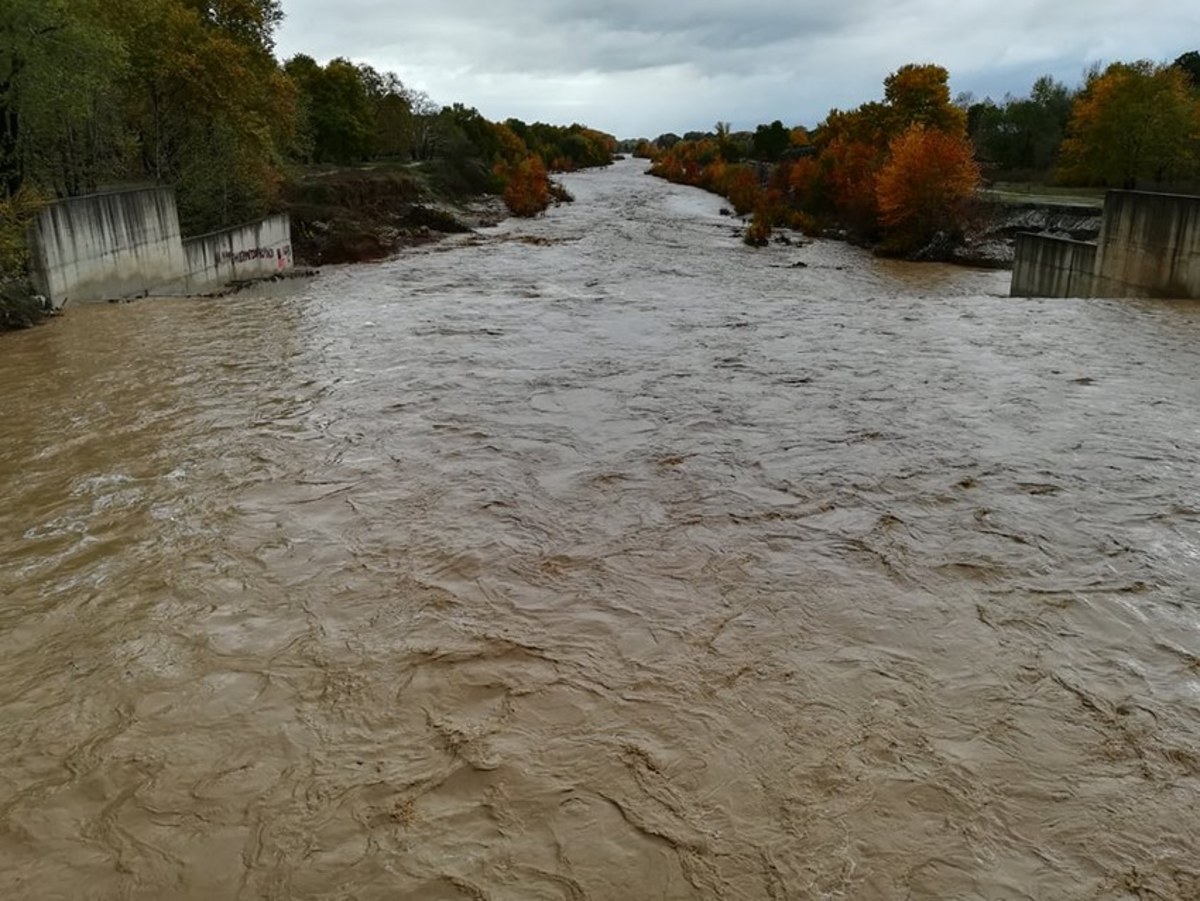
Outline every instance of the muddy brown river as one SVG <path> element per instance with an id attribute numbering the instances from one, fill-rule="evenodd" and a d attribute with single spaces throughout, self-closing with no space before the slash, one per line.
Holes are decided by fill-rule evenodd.
<path id="1" fill-rule="evenodd" d="M 565 179 L 579 202 L 372 266 L 337 268 L 272 294 L 75 308 L 47 326 L 0 340 L 0 899 L 987 899 L 1195 899 L 1200 897 L 1200 303 L 1007 299 L 1008 274 L 882 262 L 837 242 L 745 249 L 714 197 L 649 178 L 635 161 Z"/>

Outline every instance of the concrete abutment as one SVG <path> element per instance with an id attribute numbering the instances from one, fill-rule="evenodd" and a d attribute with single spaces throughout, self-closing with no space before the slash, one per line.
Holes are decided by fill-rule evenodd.
<path id="1" fill-rule="evenodd" d="M 215 291 L 230 283 L 265 278 L 293 268 L 290 222 L 286 215 L 278 215 L 256 222 L 185 240 L 181 233 L 173 188 L 157 187 L 98 194 L 55 202 L 40 213 L 30 230 L 34 285 L 56 309 L 70 302 L 118 300 L 146 296 L 181 296 Z"/>
<path id="2" fill-rule="evenodd" d="M 1010 294 L 1016 296 L 1065 297 L 1143 297 L 1200 299 L 1200 196 L 1130 191 L 1111 191 L 1106 194 L 1102 227 L 1095 245 L 1046 235 L 1024 234 L 1018 236 Z"/>

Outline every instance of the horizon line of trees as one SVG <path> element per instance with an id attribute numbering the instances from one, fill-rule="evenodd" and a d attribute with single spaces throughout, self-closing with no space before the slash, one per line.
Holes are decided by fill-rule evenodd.
<path id="1" fill-rule="evenodd" d="M 728 123 L 718 122 L 714 130 L 624 142 L 623 147 L 653 161 L 652 173 L 673 181 L 696 185 L 727 197 L 738 214 L 755 214 L 744 238 L 751 244 L 764 244 L 774 225 L 787 225 L 811 232 L 837 227 L 888 252 L 911 253 L 941 234 L 953 238 L 962 234 L 970 212 L 970 202 L 983 180 L 1037 181 L 1065 186 L 1195 188 L 1200 182 L 1200 52 L 1190 51 L 1168 65 L 1142 61 L 1091 67 L 1080 87 L 1074 90 L 1046 75 L 1036 80 L 1027 96 L 1006 95 L 1002 103 L 961 94 L 951 100 L 948 70 L 933 64 L 908 64 L 884 79 L 884 98 L 847 111 L 833 110 L 812 132 L 776 121 L 750 132 L 731 132 Z"/>

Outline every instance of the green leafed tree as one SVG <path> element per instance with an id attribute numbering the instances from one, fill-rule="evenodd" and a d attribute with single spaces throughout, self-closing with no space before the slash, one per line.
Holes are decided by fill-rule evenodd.
<path id="1" fill-rule="evenodd" d="M 0 194 L 13 197 L 28 178 L 62 196 L 88 190 L 121 174 L 129 148 L 126 131 L 119 114 L 120 85 L 128 64 L 127 49 L 103 19 L 99 0 L 6 0 L 0 8 Z"/>
<path id="2" fill-rule="evenodd" d="M 285 70 L 298 90 L 300 104 L 311 145 L 311 158 L 317 163 L 356 163 L 372 156 L 375 133 L 376 102 L 371 93 L 371 74 L 345 59 L 336 57 L 323 67 L 306 55 L 298 55 L 285 63 Z"/>
<path id="3" fill-rule="evenodd" d="M 275 202 L 283 153 L 293 143 L 296 122 L 294 88 L 271 55 L 270 33 L 278 19 L 277 4 L 255 0 L 203 3 L 192 0 L 106 0 L 105 13 L 131 52 L 124 87 L 124 116 L 135 136 L 141 177 L 177 186 L 184 231 L 198 232 L 261 215 Z"/>
<path id="4" fill-rule="evenodd" d="M 1200 99 L 1191 87 L 1186 73 L 1181 68 L 1143 61 L 1132 63 L 1115 63 L 1091 77 L 1074 105 L 1069 126 L 1069 135 L 1063 146 L 1063 178 L 1072 181 L 1130 188 L 1149 183 L 1159 186 L 1195 178 L 1197 169 L 1197 148 L 1200 141 Z"/>
<path id="5" fill-rule="evenodd" d="M 1181 55 L 1174 61 L 1173 66 L 1180 69 L 1187 74 L 1189 80 L 1193 88 L 1200 89 L 1200 51 L 1192 50 Z"/>
<path id="6" fill-rule="evenodd" d="M 1067 86 L 1047 75 L 1036 79 L 1028 97 L 1007 96 L 1001 106 L 989 100 L 970 105 L 968 112 L 968 131 L 980 158 L 997 171 L 1011 177 L 1023 179 L 1045 178 L 1056 164 L 1073 106 L 1074 94 Z"/>
<path id="7" fill-rule="evenodd" d="M 784 126 L 780 120 L 775 120 L 770 125 L 758 125 L 752 137 L 751 157 L 761 161 L 774 162 L 778 160 L 791 144 L 791 132 Z"/>
<path id="8" fill-rule="evenodd" d="M 274 49 L 274 32 L 283 21 L 284 15 L 280 0 L 186 0 L 188 6 L 195 10 L 207 24 L 216 27 L 245 45 L 256 46 L 268 52 Z"/>

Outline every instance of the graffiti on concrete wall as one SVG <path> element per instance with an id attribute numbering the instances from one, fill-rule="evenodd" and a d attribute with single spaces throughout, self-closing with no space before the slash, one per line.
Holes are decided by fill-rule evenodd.
<path id="1" fill-rule="evenodd" d="M 234 265 L 257 260 L 275 260 L 278 269 L 288 268 L 292 262 L 292 249 L 290 244 L 278 248 L 258 247 L 235 252 L 231 250 L 224 250 L 217 253 L 216 260 L 218 264 L 229 263 Z"/>

